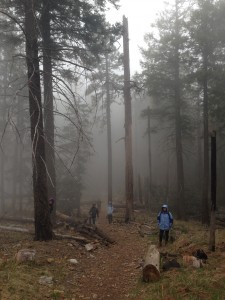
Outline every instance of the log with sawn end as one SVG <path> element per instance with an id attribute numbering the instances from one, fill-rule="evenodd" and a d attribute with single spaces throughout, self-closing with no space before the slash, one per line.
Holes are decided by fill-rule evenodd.
<path id="1" fill-rule="evenodd" d="M 146 282 L 151 282 L 158 281 L 160 278 L 160 254 L 156 246 L 154 245 L 149 245 L 144 261 L 143 270 L 143 281 Z"/>

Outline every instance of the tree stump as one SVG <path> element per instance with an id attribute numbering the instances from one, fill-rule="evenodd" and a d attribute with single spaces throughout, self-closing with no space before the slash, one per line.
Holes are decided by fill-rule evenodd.
<path id="1" fill-rule="evenodd" d="M 147 251 L 144 262 L 143 269 L 143 281 L 146 282 L 151 282 L 158 281 L 160 278 L 160 254 L 156 246 L 154 245 L 150 245 L 147 250 Z"/>

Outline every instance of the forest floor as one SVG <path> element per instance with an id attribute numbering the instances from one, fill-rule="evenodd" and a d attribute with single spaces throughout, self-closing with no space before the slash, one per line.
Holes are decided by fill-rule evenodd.
<path id="1" fill-rule="evenodd" d="M 82 246 L 73 241 L 65 240 L 55 240 L 47 242 L 36 242 L 32 240 L 32 236 L 26 233 L 4 231 L 0 229 L 0 300 L 62 299 L 67 300 L 91 299 L 104 300 L 123 300 L 127 299 L 142 300 L 163 300 L 198 299 L 225 300 L 225 292 L 224 288 L 225 278 L 225 229 L 218 229 L 216 233 L 216 252 L 208 252 L 208 229 L 197 223 L 177 222 L 174 227 L 174 234 L 176 238 L 174 242 L 160 248 L 160 252 L 176 254 L 181 264 L 181 268 L 170 270 L 166 272 L 161 272 L 161 279 L 154 283 L 142 283 L 142 272 L 141 265 L 149 243 L 156 244 L 158 239 L 157 228 L 153 224 L 152 234 L 143 236 L 139 234 L 139 223 L 127 224 L 116 222 L 109 225 L 105 218 L 101 218 L 96 222 L 98 227 L 115 240 L 114 244 L 106 246 L 96 241 L 94 250 L 88 251 Z M 199 247 L 208 254 L 208 259 L 203 268 L 198 269 L 182 266 L 182 254 L 190 254 Z M 36 249 L 36 261 L 19 264 L 15 262 L 15 255 L 19 249 Z M 78 264 L 72 264 L 68 259 L 76 259 Z M 50 280 L 44 283 L 39 280 L 44 277 Z M 74 231 L 70 230 L 65 233 L 74 235 Z"/>

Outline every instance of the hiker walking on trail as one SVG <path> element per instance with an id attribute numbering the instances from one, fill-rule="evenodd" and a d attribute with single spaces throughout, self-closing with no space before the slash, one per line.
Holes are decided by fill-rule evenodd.
<path id="1" fill-rule="evenodd" d="M 107 212 L 107 216 L 109 224 L 113 223 L 112 222 L 113 216 L 113 207 L 111 202 L 108 203 Z"/>
<path id="2" fill-rule="evenodd" d="M 173 223 L 173 218 L 172 214 L 168 211 L 168 205 L 164 204 L 164 206 L 163 204 L 161 210 L 159 213 L 157 217 L 158 225 L 160 230 L 159 233 L 159 245 L 161 248 L 162 244 L 162 240 L 164 236 L 165 239 L 165 246 L 168 242 L 169 238 L 169 232 L 172 227 Z"/>
<path id="3" fill-rule="evenodd" d="M 96 218 L 99 217 L 99 212 L 97 206 L 96 208 L 96 204 L 93 204 L 89 212 L 89 222 L 90 224 L 94 224 L 95 226 Z"/>

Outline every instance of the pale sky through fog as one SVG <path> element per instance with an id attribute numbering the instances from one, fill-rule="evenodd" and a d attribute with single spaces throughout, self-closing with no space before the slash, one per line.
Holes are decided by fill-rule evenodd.
<path id="1" fill-rule="evenodd" d="M 121 21 L 124 14 L 128 19 L 129 28 L 130 48 L 130 63 L 131 75 L 136 71 L 140 71 L 140 67 L 139 62 L 141 58 L 140 52 L 139 50 L 139 46 L 144 46 L 144 34 L 151 30 L 150 26 L 154 21 L 158 12 L 163 9 L 165 0 L 120 0 L 120 4 L 121 8 L 117 11 L 115 9 L 111 9 L 107 14 L 108 21 L 112 23 L 116 21 Z M 166 2 L 171 2 L 174 0 L 170 0 Z"/>

